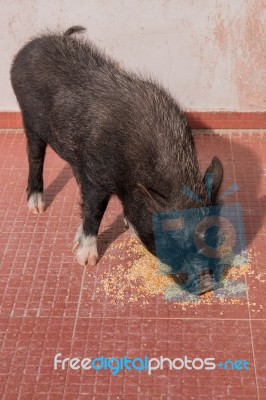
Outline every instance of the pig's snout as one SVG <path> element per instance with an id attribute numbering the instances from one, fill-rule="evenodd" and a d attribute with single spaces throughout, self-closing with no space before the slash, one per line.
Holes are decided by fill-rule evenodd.
<path id="1" fill-rule="evenodd" d="M 203 294 L 210 291 L 214 290 L 217 288 L 217 284 L 214 280 L 213 270 L 200 270 L 202 271 L 198 271 L 197 277 L 195 277 L 188 282 L 185 286 L 186 290 L 192 294 L 199 295 Z"/>

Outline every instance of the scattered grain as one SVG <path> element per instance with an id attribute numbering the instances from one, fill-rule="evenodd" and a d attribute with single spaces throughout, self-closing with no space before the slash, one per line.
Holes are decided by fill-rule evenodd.
<path id="1" fill-rule="evenodd" d="M 179 300 L 182 290 L 181 286 L 175 283 L 172 276 L 163 274 L 164 270 L 163 266 L 159 266 L 158 259 L 149 253 L 142 245 L 136 236 L 122 236 L 115 241 L 110 247 L 104 258 L 104 263 L 110 263 L 112 266 L 109 271 L 104 272 L 101 282 L 101 288 L 112 302 L 121 303 L 125 300 L 130 303 L 138 303 L 143 306 L 148 304 L 152 299 L 159 295 L 169 301 L 177 295 Z M 212 303 L 225 305 L 228 304 L 241 304 L 241 298 L 233 298 L 235 294 L 241 293 L 245 287 L 241 282 L 234 285 L 225 285 L 225 288 L 232 297 L 228 296 L 219 295 L 219 291 L 209 292 L 198 297 L 191 295 L 184 291 L 184 301 L 171 302 L 185 310 L 188 307 L 196 307 L 201 304 L 211 305 Z M 225 270 L 225 275 L 227 280 L 235 280 L 240 277 L 253 272 L 250 268 L 250 260 L 252 256 L 249 251 L 245 257 L 237 256 L 231 259 L 232 267 Z M 119 264 L 114 266 L 113 259 L 119 260 Z"/>

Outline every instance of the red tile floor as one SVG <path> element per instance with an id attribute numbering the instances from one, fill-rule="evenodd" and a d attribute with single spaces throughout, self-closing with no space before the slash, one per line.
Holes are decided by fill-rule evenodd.
<path id="1" fill-rule="evenodd" d="M 195 136 L 202 170 L 206 168 L 214 154 L 221 158 L 226 169 L 222 192 L 236 180 L 239 187 L 238 193 L 230 195 L 231 201 L 239 200 L 243 207 L 247 244 L 252 256 L 250 268 L 243 278 L 248 288 L 247 295 L 239 301 L 220 302 L 214 299 L 208 302 L 185 306 L 176 302 L 165 301 L 162 294 L 148 297 L 148 301 L 131 301 L 132 293 L 124 292 L 124 298 L 116 301 L 103 289 L 102 280 L 122 263 L 126 269 L 132 260 L 129 254 L 126 264 L 127 244 L 130 234 L 124 227 L 119 203 L 115 198 L 111 201 L 102 222 L 99 243 L 101 258 L 96 267 L 82 267 L 76 263 L 71 252 L 72 240 L 80 220 L 78 189 L 69 167 L 49 149 L 45 164 L 45 194 L 48 207 L 42 216 L 31 215 L 27 209 L 25 195 L 27 175 L 27 162 L 24 136 L 20 130 L 0 133 L 0 218 L 1 227 L 0 258 L 1 262 L 0 279 L 1 312 L 0 323 L 0 384 L 1 398 L 9 400 L 18 399 L 162 399 L 248 399 L 266 399 L 266 226 L 263 222 L 266 209 L 266 135 L 259 131 L 217 134 L 199 133 Z M 93 370 L 53 369 L 54 355 L 61 352 L 62 357 L 142 357 L 197 358 L 214 357 L 215 361 L 248 360 L 249 370 L 225 369 L 217 368 L 213 370 L 170 370 L 167 365 L 149 375 L 147 371 L 123 370 L 113 376 L 109 370 Z M 113 246 L 117 241 L 124 246 Z"/>

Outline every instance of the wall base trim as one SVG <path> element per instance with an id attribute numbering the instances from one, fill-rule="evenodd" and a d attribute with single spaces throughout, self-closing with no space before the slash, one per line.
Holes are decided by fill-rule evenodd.
<path id="1" fill-rule="evenodd" d="M 229 111 L 210 112 L 188 111 L 185 114 L 192 129 L 266 129 L 266 112 L 227 112 Z M 23 128 L 22 120 L 20 112 L 0 112 L 0 129 L 14 129 Z"/>

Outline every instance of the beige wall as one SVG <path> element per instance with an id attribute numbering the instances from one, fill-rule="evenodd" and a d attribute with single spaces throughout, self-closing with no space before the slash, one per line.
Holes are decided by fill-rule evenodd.
<path id="1" fill-rule="evenodd" d="M 0 40 L 0 83 L 1 87 L 0 110 L 19 110 L 9 82 L 9 70 L 12 57 L 28 38 L 47 28 L 66 28 L 74 24 L 79 24 L 87 27 L 87 36 L 103 47 L 124 65 L 135 70 L 150 72 L 167 86 L 185 109 L 202 111 L 209 110 L 253 111 L 266 109 L 265 43 L 266 11 L 266 2 L 261 0 L 107 0 L 0 0 L 1 11 L 0 20 L 1 33 Z"/>

